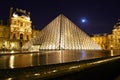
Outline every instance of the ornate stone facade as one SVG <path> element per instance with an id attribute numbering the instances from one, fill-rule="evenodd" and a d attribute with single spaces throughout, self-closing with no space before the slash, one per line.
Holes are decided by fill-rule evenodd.
<path id="1" fill-rule="evenodd" d="M 108 41 L 107 34 L 94 34 L 94 35 L 90 37 L 98 44 L 103 48 L 101 49 L 107 49 L 108 47 Z"/>
<path id="2" fill-rule="evenodd" d="M 94 35 L 91 37 L 94 41 L 100 45 L 102 45 L 100 46 L 104 49 L 120 49 L 120 22 L 119 22 L 114 25 L 114 29 L 113 29 L 111 34 L 107 34 L 101 35 L 102 34 L 98 35 Z"/>
<path id="3" fill-rule="evenodd" d="M 24 44 L 28 41 L 33 37 L 35 37 L 38 31 L 39 30 L 33 30 L 32 27 L 32 21 L 30 19 L 30 12 L 26 12 L 26 11 L 21 9 L 17 9 L 14 11 L 13 12 L 13 8 L 10 9 L 10 14 L 9 25 L 5 26 L 6 25 L 0 25 L 0 49 L 15 49 L 17 50 L 21 48 L 23 44 Z"/>
<path id="4" fill-rule="evenodd" d="M 10 31 L 10 28 L 8 26 L 0 25 L 0 49 L 5 48 L 9 48 L 9 45 L 6 44 L 9 44 Z"/>

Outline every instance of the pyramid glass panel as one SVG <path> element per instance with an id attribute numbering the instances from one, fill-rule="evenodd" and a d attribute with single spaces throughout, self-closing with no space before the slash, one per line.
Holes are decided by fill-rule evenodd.
<path id="1" fill-rule="evenodd" d="M 43 29 L 40 31 L 36 37 L 37 38 L 34 38 L 24 45 L 22 48 L 25 49 L 35 50 L 44 49 L 50 50 L 55 49 L 59 50 L 64 49 L 83 49 L 81 50 L 85 49 L 84 50 L 90 49 L 88 50 L 93 49 L 101 49 L 101 47 L 97 44 L 84 32 L 71 21 L 66 17 L 63 15 L 61 14 L 57 17 L 51 22 Z"/>

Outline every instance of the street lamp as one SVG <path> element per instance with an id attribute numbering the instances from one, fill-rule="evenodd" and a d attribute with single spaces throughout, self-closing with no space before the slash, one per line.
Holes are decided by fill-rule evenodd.
<path id="1" fill-rule="evenodd" d="M 11 49 L 13 49 L 15 44 L 13 43 L 11 43 Z"/>
<path id="2" fill-rule="evenodd" d="M 113 45 L 110 45 L 111 56 L 113 56 Z"/>
<path id="3" fill-rule="evenodd" d="M 110 50 L 113 50 L 113 45 L 110 45 Z"/>

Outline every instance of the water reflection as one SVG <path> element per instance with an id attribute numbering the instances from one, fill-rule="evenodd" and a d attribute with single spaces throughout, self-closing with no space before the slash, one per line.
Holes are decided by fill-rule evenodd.
<path id="1" fill-rule="evenodd" d="M 14 68 L 14 56 L 12 56 L 14 55 L 10 56 L 9 64 L 10 68 Z"/>
<path id="2" fill-rule="evenodd" d="M 25 53 L 25 52 L 20 53 L 20 52 L 14 54 L 12 51 L 12 55 L 10 52 L 6 54 L 2 55 L 4 54 L 0 54 L 0 69 L 11 68 L 17 68 L 22 67 L 35 66 L 44 65 L 53 64 L 64 63 L 68 62 L 77 61 L 91 59 L 103 57 L 105 57 L 119 55 L 120 55 L 120 50 L 115 50 L 113 54 L 113 50 L 111 51 L 98 51 L 100 50 L 96 51 L 98 50 L 94 51 L 88 50 L 87 51 L 81 50 L 82 51 L 76 50 L 60 50 L 56 51 L 44 51 L 36 52 L 32 53 L 34 52 L 29 52 Z"/>
<path id="3" fill-rule="evenodd" d="M 113 50 L 111 50 L 111 56 L 113 56 Z"/>

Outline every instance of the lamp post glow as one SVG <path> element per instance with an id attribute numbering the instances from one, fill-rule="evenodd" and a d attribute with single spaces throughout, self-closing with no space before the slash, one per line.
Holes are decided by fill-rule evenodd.
<path id="1" fill-rule="evenodd" d="M 113 45 L 110 45 L 111 55 L 112 57 L 113 55 Z"/>

